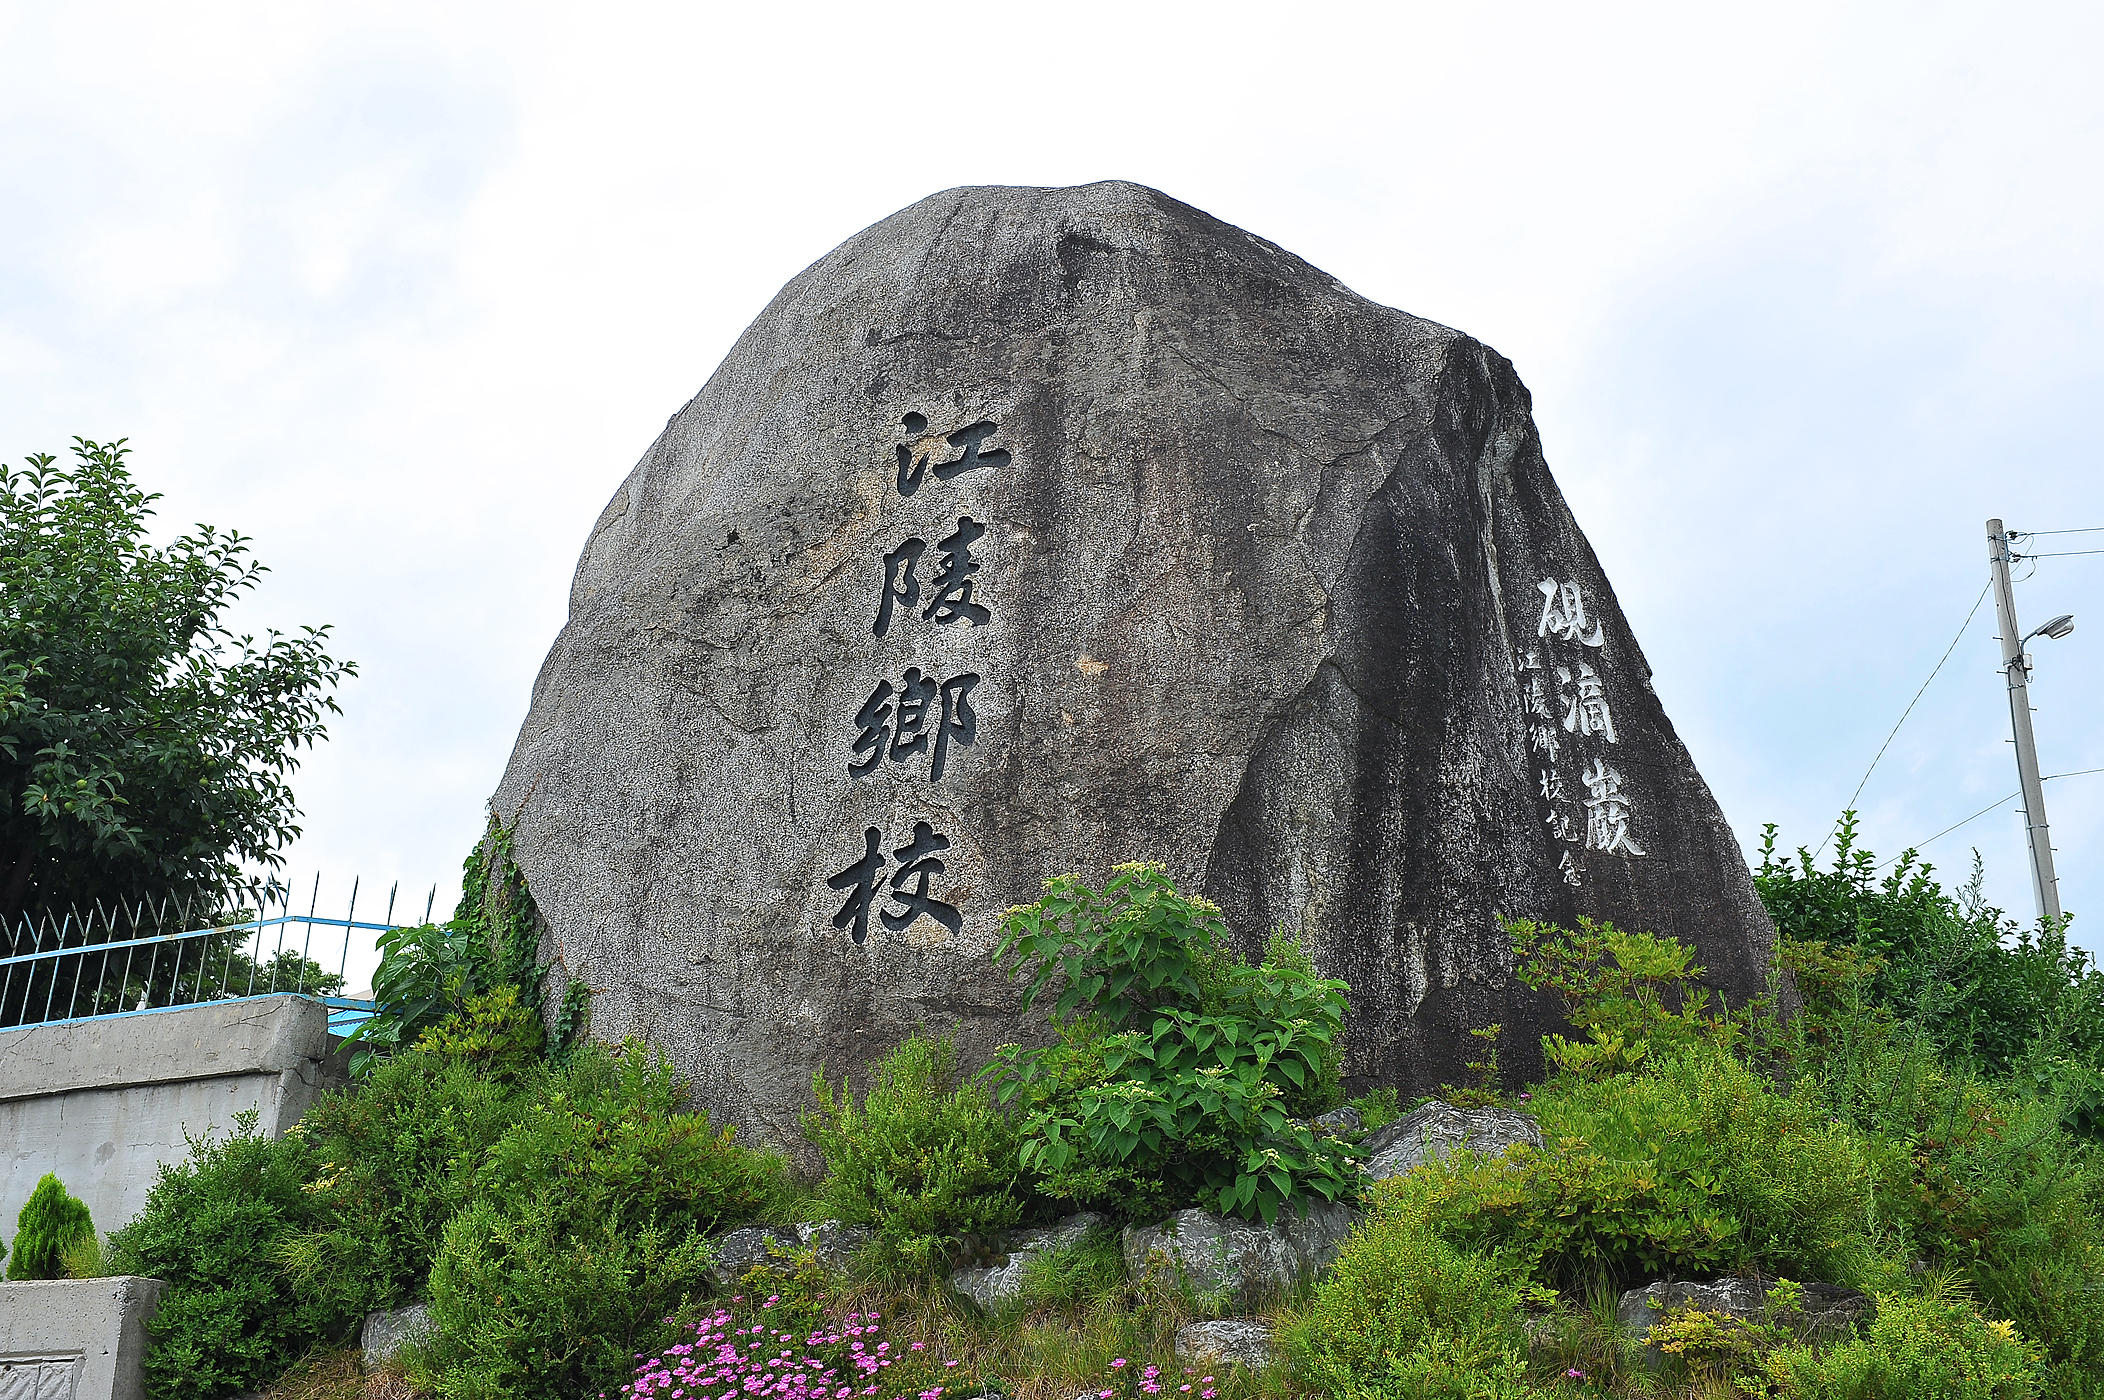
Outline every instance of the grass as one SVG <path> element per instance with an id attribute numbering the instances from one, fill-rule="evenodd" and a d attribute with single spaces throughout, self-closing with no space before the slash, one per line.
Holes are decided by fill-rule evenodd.
<path id="1" fill-rule="evenodd" d="M 260 1400 L 418 1400 L 419 1394 L 399 1371 L 384 1366 L 368 1374 L 362 1370 L 358 1348 L 317 1348 L 264 1392 Z"/>

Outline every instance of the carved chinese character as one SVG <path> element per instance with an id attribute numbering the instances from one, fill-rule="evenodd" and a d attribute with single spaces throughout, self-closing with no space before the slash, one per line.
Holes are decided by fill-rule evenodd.
<path id="1" fill-rule="evenodd" d="M 1528 691 L 1526 699 L 1526 708 L 1529 713 L 1544 719 L 1553 718 L 1553 712 L 1546 696 L 1542 676 L 1531 676 L 1528 681 Z"/>
<path id="2" fill-rule="evenodd" d="M 898 692 L 898 704 L 889 756 L 893 762 L 903 762 L 907 757 L 927 751 L 931 737 L 926 728 L 929 707 L 937 698 L 938 684 L 935 679 L 923 676 L 918 668 L 909 667 L 904 674 L 903 683 Z"/>
<path id="3" fill-rule="evenodd" d="M 851 759 L 847 766 L 851 778 L 859 779 L 875 769 L 886 756 L 892 710 L 889 702 L 895 691 L 888 680 L 880 680 L 857 714 L 854 721 L 860 732 L 852 747 L 853 754 L 869 756 L 860 764 Z"/>
<path id="4" fill-rule="evenodd" d="M 981 565 L 970 556 L 970 546 L 984 535 L 986 527 L 967 517 L 960 518 L 956 531 L 939 542 L 937 547 L 943 551 L 942 563 L 930 586 L 930 600 L 922 616 L 940 625 L 962 619 L 974 626 L 987 624 L 991 615 L 987 608 L 972 602 L 973 578 Z"/>
<path id="5" fill-rule="evenodd" d="M 1575 841 L 1579 836 L 1570 815 L 1560 810 L 1552 808 L 1546 819 L 1546 824 L 1554 838 L 1561 841 Z"/>
<path id="6" fill-rule="evenodd" d="M 1570 888 L 1577 888 L 1581 886 L 1580 870 L 1571 852 L 1565 851 L 1558 867 L 1564 881 Z"/>
<path id="7" fill-rule="evenodd" d="M 1537 631 L 1538 637 L 1556 637 L 1565 641 L 1575 641 L 1594 648 L 1602 646 L 1604 638 L 1601 626 L 1597 621 L 1592 622 L 1590 633 L 1586 630 L 1588 625 L 1581 588 L 1577 581 L 1565 581 L 1559 585 L 1557 579 L 1542 579 L 1537 586 L 1545 600 Z"/>
<path id="8" fill-rule="evenodd" d="M 1540 771 L 1540 795 L 1545 800 L 1564 799 L 1567 795 L 1565 780 L 1552 768 Z"/>
<path id="9" fill-rule="evenodd" d="M 902 932 L 924 913 L 954 934 L 961 930 L 962 914 L 955 906 L 935 898 L 929 892 L 930 879 L 946 871 L 946 864 L 935 854 L 949 848 L 949 838 L 933 831 L 929 822 L 919 821 L 914 825 L 911 843 L 892 852 L 898 867 L 890 881 L 890 900 L 904 911 L 880 910 L 880 917 L 885 927 L 895 932 Z"/>
<path id="10" fill-rule="evenodd" d="M 940 781 L 944 772 L 948 747 L 953 738 L 962 746 L 972 746 L 976 737 L 976 715 L 968 701 L 969 694 L 980 678 L 975 674 L 964 674 L 943 682 L 940 693 L 941 699 L 940 714 L 930 770 L 930 781 Z"/>
<path id="11" fill-rule="evenodd" d="M 949 435 L 946 440 L 949 447 L 961 449 L 959 457 L 934 464 L 933 473 L 938 480 L 946 481 L 966 472 L 984 467 L 1002 467 L 1010 463 L 1010 453 L 1004 449 L 982 452 L 979 445 L 998 432 L 998 425 L 992 422 L 978 422 Z M 915 453 L 912 447 L 901 443 L 896 449 L 898 465 L 897 485 L 901 496 L 911 497 L 920 489 L 929 463 L 928 453 Z M 917 413 L 907 413 L 901 425 L 917 439 L 927 428 L 927 418 Z"/>
<path id="12" fill-rule="evenodd" d="M 1565 708 L 1562 725 L 1565 730 L 1583 735 L 1603 735 L 1609 743 L 1618 742 L 1601 680 L 1590 664 L 1578 663 L 1575 694 L 1566 693 L 1563 687 L 1572 683 L 1573 677 L 1569 667 L 1557 666 L 1558 698 Z"/>
<path id="13" fill-rule="evenodd" d="M 952 844 L 926 821 L 916 821 L 910 843 L 891 852 L 896 865 L 885 896 L 896 908 L 878 908 L 878 915 L 886 928 L 901 933 L 924 913 L 954 934 L 961 930 L 962 914 L 955 906 L 930 894 L 930 880 L 946 872 L 946 863 L 937 857 Z M 847 892 L 847 898 L 832 920 L 834 928 L 849 928 L 857 945 L 866 942 L 870 909 L 877 904 L 885 861 L 881 850 L 882 832 L 873 826 L 865 831 L 865 849 L 862 858 L 826 882 L 831 888 Z"/>
<path id="14" fill-rule="evenodd" d="M 1622 790 L 1623 780 L 1618 771 L 1597 760 L 1592 769 L 1580 777 L 1592 795 L 1583 803 L 1587 807 L 1586 849 L 1610 853 L 1625 853 L 1632 856 L 1644 856 L 1644 850 L 1636 845 L 1629 833 L 1632 805 L 1630 798 Z"/>
<path id="15" fill-rule="evenodd" d="M 1560 751 L 1560 742 L 1552 725 L 1541 723 L 1530 725 L 1530 742 L 1535 750 L 1539 751 L 1552 763 Z"/>
<path id="16" fill-rule="evenodd" d="M 873 772 L 886 757 L 901 764 L 920 754 L 930 754 L 930 781 L 942 780 L 951 743 L 968 748 L 976 739 L 976 715 L 967 698 L 981 677 L 970 673 L 941 681 L 908 667 L 899 686 L 881 679 L 854 718 L 858 733 L 847 768 L 852 779 L 859 779 Z"/>
<path id="17" fill-rule="evenodd" d="M 919 603 L 920 587 L 913 571 L 927 548 L 926 542 L 916 537 L 909 539 L 884 557 L 885 574 L 884 589 L 873 628 L 874 635 L 881 637 L 889 631 L 895 602 L 909 612 Z"/>
<path id="18" fill-rule="evenodd" d="M 856 944 L 864 943 L 867 935 L 869 911 L 884 862 L 880 849 L 882 831 L 873 827 L 865 831 L 865 853 L 861 859 L 827 881 L 830 888 L 849 892 L 846 900 L 832 919 L 833 926 L 840 929 L 852 925 L 851 936 Z"/>

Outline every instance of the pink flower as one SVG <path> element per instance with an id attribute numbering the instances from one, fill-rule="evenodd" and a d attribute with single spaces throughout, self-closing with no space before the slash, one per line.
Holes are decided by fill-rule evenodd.
<path id="1" fill-rule="evenodd" d="M 950 1360 L 945 1362 L 945 1368 L 954 1368 L 960 1364 L 957 1360 Z"/>
<path id="2" fill-rule="evenodd" d="M 1112 1369 L 1120 1369 L 1127 1365 L 1127 1359 L 1121 1357 L 1113 1360 L 1111 1364 Z"/>
<path id="3" fill-rule="evenodd" d="M 925 1344 L 916 1340 L 911 1345 L 910 1349 L 917 1352 L 924 1349 Z"/>

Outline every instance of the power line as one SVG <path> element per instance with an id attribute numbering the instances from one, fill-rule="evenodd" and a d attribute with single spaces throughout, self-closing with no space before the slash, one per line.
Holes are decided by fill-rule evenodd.
<path id="1" fill-rule="evenodd" d="M 2104 533 L 2104 526 L 2069 529 L 2022 532 L 2011 531 L 2007 533 L 2016 538 L 2026 538 L 2043 535 L 2053 535 L 2077 533 Z"/>
<path id="2" fill-rule="evenodd" d="M 1893 864 L 1904 856 L 1906 850 L 1917 850 L 1966 825 L 1998 807 L 2004 802 L 2019 797 L 2021 793 L 2012 793 L 1991 803 L 1962 820 L 1925 839 L 1904 849 L 1901 856 L 1892 858 L 1880 863 L 1880 867 Z M 2103 767 L 2044 776 L 2040 781 L 2048 781 L 2059 778 L 2104 772 Z"/>
<path id="3" fill-rule="evenodd" d="M 2010 558 L 2015 559 L 2032 559 L 2054 557 L 2069 557 L 2081 555 L 2104 554 L 2104 549 L 2093 550 L 2063 551 L 2019 554 L 2012 551 Z"/>
<path id="4" fill-rule="evenodd" d="M 1991 586 L 1985 584 L 1952 642 L 1903 712 L 1870 764 L 1844 809 L 1853 811 L 1856 801 L 1878 763 L 1905 722 L 1969 628 Z M 1835 834 L 1831 830 L 1814 856 L 1822 854 L 1826 843 Z"/>

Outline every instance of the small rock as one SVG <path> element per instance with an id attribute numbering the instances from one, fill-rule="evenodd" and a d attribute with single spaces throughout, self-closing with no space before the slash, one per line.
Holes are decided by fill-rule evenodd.
<path id="1" fill-rule="evenodd" d="M 1079 1244 L 1091 1232 L 1107 1224 L 1105 1218 L 1089 1211 L 1067 1217 L 1052 1227 L 1015 1231 L 1010 1237 L 1005 1260 L 989 1267 L 963 1268 L 952 1273 L 952 1286 L 987 1313 L 1021 1295 L 1028 1263 L 1036 1257 Z"/>
<path id="2" fill-rule="evenodd" d="M 1203 1365 L 1221 1365 L 1236 1363 L 1253 1370 L 1261 1369 L 1271 1361 L 1272 1328 L 1261 1323 L 1239 1320 L 1214 1320 L 1188 1324 L 1178 1330 L 1175 1337 L 1175 1354 L 1180 1359 Z"/>
<path id="3" fill-rule="evenodd" d="M 748 1226 L 728 1232 L 712 1241 L 715 1257 L 707 1277 L 719 1292 L 730 1292 L 750 1270 L 758 1266 L 786 1267 L 786 1256 L 793 1254 L 802 1242 L 796 1229 L 773 1226 Z"/>
<path id="4" fill-rule="evenodd" d="M 1636 1340 L 1645 1341 L 1656 1324 L 1674 1312 L 1689 1307 L 1712 1313 L 1722 1313 L 1746 1322 L 1770 1321 L 1785 1326 L 1804 1341 L 1819 1343 L 1840 1339 L 1875 1310 L 1871 1298 L 1854 1290 L 1818 1283 L 1803 1284 L 1799 1310 L 1774 1317 L 1769 1314 L 1768 1297 L 1773 1280 L 1733 1277 L 1707 1282 L 1658 1282 L 1623 1293 L 1616 1312 L 1622 1329 Z"/>
<path id="5" fill-rule="evenodd" d="M 435 1329 L 429 1305 L 418 1303 L 397 1309 L 373 1311 L 365 1319 L 361 1327 L 360 1342 L 362 1364 L 368 1370 L 391 1362 L 404 1346 L 429 1336 Z"/>
<path id="6" fill-rule="evenodd" d="M 1435 1099 L 1366 1139 L 1368 1180 L 1381 1180 L 1400 1175 L 1428 1162 L 1443 1160 L 1462 1148 L 1486 1156 L 1498 1156 L 1521 1144 L 1539 1150 L 1545 1145 L 1540 1129 L 1532 1116 L 1504 1108 L 1462 1110 Z"/>
<path id="7" fill-rule="evenodd" d="M 1284 1211 L 1273 1225 L 1265 1226 L 1192 1208 L 1180 1212 L 1154 1227 L 1127 1227 L 1122 1240 L 1128 1275 L 1136 1282 L 1156 1267 L 1174 1268 L 1191 1291 L 1201 1298 L 1225 1298 L 1245 1305 L 1292 1289 L 1303 1277 L 1317 1275 L 1331 1265 L 1358 1219 L 1358 1213 L 1341 1203 L 1313 1206 L 1304 1213 Z"/>
<path id="8" fill-rule="evenodd" d="M 799 1224 L 795 1227 L 801 1248 L 811 1251 L 818 1265 L 831 1272 L 844 1272 L 852 1262 L 855 1255 L 874 1239 L 874 1232 L 864 1227 L 850 1225 L 838 1220 Z"/>
<path id="9" fill-rule="evenodd" d="M 1333 1134 L 1357 1133 L 1362 1127 L 1363 1121 L 1358 1109 L 1346 1105 L 1317 1116 L 1311 1120 L 1311 1126 L 1319 1130 L 1326 1130 Z"/>

